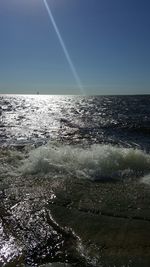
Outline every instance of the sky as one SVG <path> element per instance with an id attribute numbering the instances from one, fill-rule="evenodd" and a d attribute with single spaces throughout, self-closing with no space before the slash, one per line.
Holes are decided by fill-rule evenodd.
<path id="1" fill-rule="evenodd" d="M 82 85 L 82 90 L 75 78 L 51 21 L 43 0 L 0 0 L 0 93 L 33 94 L 37 92 L 41 94 L 124 94 L 150 94 L 150 0 L 46 0 L 50 9 L 75 71 Z"/>

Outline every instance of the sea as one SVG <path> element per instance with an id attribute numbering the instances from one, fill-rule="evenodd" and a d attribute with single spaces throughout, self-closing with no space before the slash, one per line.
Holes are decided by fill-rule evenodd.
<path id="1" fill-rule="evenodd" d="M 93 232 L 82 236 L 84 230 L 80 228 L 83 220 L 78 220 L 78 212 L 87 211 L 86 216 L 101 216 L 101 205 L 94 209 L 99 211 L 90 213 L 94 206 L 103 201 L 103 211 L 107 216 L 109 203 L 113 204 L 113 199 L 106 205 L 107 199 L 111 194 L 111 190 L 116 190 L 117 186 L 126 186 L 126 190 L 136 183 L 141 184 L 143 190 L 149 190 L 150 182 L 150 95 L 110 96 L 88 96 L 30 95 L 0 95 L 0 197 L 1 201 L 0 208 L 0 231 L 1 235 L 0 254 L 0 266 L 88 266 L 129 266 L 149 266 L 150 262 L 146 259 L 146 264 L 141 265 L 142 253 L 140 260 L 134 265 L 130 256 L 122 262 L 121 252 L 108 253 L 109 255 L 116 255 L 107 262 L 107 253 L 103 255 L 104 245 L 101 256 L 99 241 L 93 238 Z M 105 201 L 96 192 L 103 195 L 105 191 Z M 91 220 L 87 217 L 85 221 Z"/>

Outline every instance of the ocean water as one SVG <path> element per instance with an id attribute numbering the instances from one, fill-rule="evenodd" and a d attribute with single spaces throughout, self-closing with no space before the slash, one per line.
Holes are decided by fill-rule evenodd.
<path id="1" fill-rule="evenodd" d="M 1 141 L 1 146 L 7 146 L 29 144 L 35 144 L 36 146 L 47 143 L 48 140 L 60 141 L 64 144 L 81 144 L 82 146 L 94 144 L 109 144 L 129 148 L 135 148 L 144 150 L 149 153 L 150 147 L 149 141 L 150 123 L 149 115 L 150 111 L 149 100 L 150 102 L 150 96 L 101 96 L 91 97 L 69 96 L 25 96 L 17 95 L 11 96 L 1 95 L 0 100 L 1 114 L 0 133 Z"/>
<path id="2" fill-rule="evenodd" d="M 86 201 L 86 207 L 88 200 L 88 192 L 83 187 L 89 190 L 101 190 L 99 186 L 108 186 L 112 183 L 115 189 L 115 183 L 120 186 L 127 183 L 129 187 L 136 183 L 141 184 L 149 190 L 150 180 L 150 144 L 149 140 L 150 130 L 150 96 L 89 96 L 85 97 L 77 96 L 8 95 L 7 95 L 0 95 L 0 173 L 1 221 L 1 231 L 0 262 L 2 266 L 30 266 L 40 266 L 45 263 L 51 264 L 46 266 L 57 266 L 52 262 L 57 262 L 58 266 L 138 266 L 139 262 L 134 265 L 128 260 L 124 263 L 101 262 L 97 249 L 93 257 L 91 250 L 82 247 L 85 242 L 73 227 L 72 240 L 76 236 L 75 248 L 80 256 L 74 257 L 75 252 L 65 252 L 68 242 L 68 234 L 64 233 L 64 224 L 57 230 L 59 222 L 47 213 L 47 205 L 52 205 L 56 198 L 60 201 L 63 207 L 68 199 L 68 192 L 76 193 L 78 183 L 82 183 L 81 193 Z M 82 198 L 75 194 L 71 204 L 74 209 L 80 206 Z M 94 196 L 92 204 L 103 201 Z M 68 229 L 72 229 L 72 225 L 67 225 Z M 137 210 L 142 208 L 139 203 Z M 47 242 L 47 246 L 41 245 Z M 28 227 L 24 226 L 27 221 Z"/>
<path id="3" fill-rule="evenodd" d="M 2 148 L 16 149 L 16 151 L 22 150 L 26 148 L 30 150 L 28 160 L 25 159 L 23 166 L 19 170 L 25 173 L 37 174 L 44 173 L 56 174 L 73 175 L 79 178 L 85 178 L 94 180 L 112 177 L 137 176 L 150 173 L 150 158 L 149 154 L 150 146 L 149 138 L 150 128 L 150 120 L 149 116 L 150 112 L 150 96 L 101 96 L 91 97 L 69 96 L 24 96 L 19 95 L 7 96 L 0 96 L 1 115 L 0 128 L 0 144 Z"/>

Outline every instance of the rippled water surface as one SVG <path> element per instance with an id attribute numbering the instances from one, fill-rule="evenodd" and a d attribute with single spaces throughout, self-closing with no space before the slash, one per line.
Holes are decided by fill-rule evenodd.
<path id="1" fill-rule="evenodd" d="M 0 266 L 54 266 L 77 266 L 128 267 L 146 267 L 150 266 L 150 257 L 149 253 L 150 241 L 150 160 L 150 144 L 149 140 L 150 128 L 150 96 L 103 96 L 99 97 L 63 96 L 50 96 L 0 95 L 0 102 L 0 247 Z"/>
<path id="2" fill-rule="evenodd" d="M 150 121 L 149 116 L 150 108 L 149 104 L 150 96 L 128 96 L 94 97 L 64 96 L 0 96 L 1 112 L 1 122 L 0 126 L 1 144 L 13 144 L 26 142 L 33 143 L 45 142 L 49 139 L 67 141 L 73 143 L 103 143 L 120 144 L 128 146 L 139 146 L 146 149 L 149 149 L 149 141 Z"/>

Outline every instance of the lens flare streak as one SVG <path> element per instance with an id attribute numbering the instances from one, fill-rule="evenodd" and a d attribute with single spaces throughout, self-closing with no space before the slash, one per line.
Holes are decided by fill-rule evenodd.
<path id="1" fill-rule="evenodd" d="M 69 65 L 76 82 L 77 85 L 80 90 L 81 94 L 85 95 L 84 89 L 79 76 L 73 63 L 70 56 L 64 41 L 61 35 L 55 20 L 50 8 L 47 2 L 47 0 L 43 0 L 45 6 L 47 11 L 52 24 L 54 28 L 56 34 L 58 38 L 63 51 L 67 61 Z"/>

